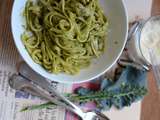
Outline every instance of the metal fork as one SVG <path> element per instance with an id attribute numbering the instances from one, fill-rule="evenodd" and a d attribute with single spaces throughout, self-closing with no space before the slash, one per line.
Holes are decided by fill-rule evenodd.
<path id="1" fill-rule="evenodd" d="M 160 91 L 160 66 L 158 64 L 158 60 L 156 54 L 155 56 L 155 51 L 151 48 L 148 49 L 149 53 L 151 62 L 154 75 L 155 79 L 157 83 L 158 88 Z"/>
<path id="2" fill-rule="evenodd" d="M 47 81 L 42 85 L 48 90 L 44 90 L 41 86 L 39 86 L 26 78 L 15 74 L 11 76 L 9 80 L 9 83 L 11 87 L 17 90 L 22 90 L 29 93 L 33 95 L 36 95 L 44 98 L 50 101 L 67 109 L 76 114 L 83 120 L 110 120 L 106 116 L 99 112 L 92 111 L 90 112 L 83 112 L 80 108 L 75 105 L 70 101 L 55 90 L 51 87 Z"/>

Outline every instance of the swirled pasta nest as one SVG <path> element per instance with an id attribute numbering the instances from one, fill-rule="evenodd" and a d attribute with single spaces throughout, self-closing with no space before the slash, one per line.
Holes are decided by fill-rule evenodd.
<path id="1" fill-rule="evenodd" d="M 22 40 L 28 52 L 32 58 L 35 62 L 41 65 L 48 71 L 56 74 L 60 73 L 75 74 L 79 73 L 80 70 L 89 66 L 92 60 L 93 59 L 99 57 L 103 53 L 105 46 L 104 47 L 108 25 L 108 22 L 99 4 L 99 0 L 35 0 L 28 0 L 25 6 L 24 15 L 26 24 L 25 26 L 26 30 L 22 35 Z"/>

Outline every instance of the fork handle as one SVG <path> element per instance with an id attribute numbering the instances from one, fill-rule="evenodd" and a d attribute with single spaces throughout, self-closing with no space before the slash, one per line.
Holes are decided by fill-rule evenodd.
<path id="1" fill-rule="evenodd" d="M 23 77 L 15 74 L 9 79 L 9 83 L 11 87 L 18 90 L 22 90 L 33 95 L 39 96 L 48 100 L 51 102 L 56 103 L 54 104 L 59 105 L 76 114 L 80 117 L 83 118 L 85 115 L 85 113 L 79 108 L 71 102 L 66 98 L 61 95 L 59 94 L 61 93 L 57 93 L 54 89 L 48 88 L 48 90 L 43 89 L 41 86 L 35 84 L 34 82 L 30 81 Z M 47 85 L 46 87 L 48 87 Z M 49 90 L 51 91 L 48 91 Z"/>

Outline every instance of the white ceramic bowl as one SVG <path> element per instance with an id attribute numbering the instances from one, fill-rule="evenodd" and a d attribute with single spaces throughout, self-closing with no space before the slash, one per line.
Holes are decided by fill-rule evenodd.
<path id="1" fill-rule="evenodd" d="M 100 2 L 103 8 L 105 13 L 109 20 L 109 30 L 108 37 L 106 41 L 106 48 L 104 53 L 101 57 L 96 60 L 94 60 L 92 64 L 88 68 L 81 70 L 80 74 L 76 75 L 58 74 L 59 75 L 52 74 L 48 72 L 43 68 L 39 65 L 34 62 L 28 53 L 23 44 L 20 37 L 24 30 L 23 26 L 21 25 L 25 22 L 22 16 L 22 12 L 24 8 L 26 0 L 15 0 L 14 3 L 12 13 L 12 17 L 11 21 L 12 25 L 12 31 L 14 39 L 15 44 L 20 54 L 28 65 L 35 71 L 44 77 L 53 81 L 59 82 L 62 83 L 76 83 L 85 82 L 93 79 L 103 74 L 111 68 L 115 63 L 120 56 L 125 45 L 127 36 L 128 26 L 128 22 L 126 10 L 124 4 L 122 0 L 100 0 Z M 117 44 L 114 43 L 117 42 Z"/>

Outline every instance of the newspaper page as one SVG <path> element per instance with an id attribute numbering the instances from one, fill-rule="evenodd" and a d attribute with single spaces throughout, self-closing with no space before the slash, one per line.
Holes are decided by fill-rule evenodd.
<path id="1" fill-rule="evenodd" d="M 46 101 L 30 95 L 26 93 L 20 91 L 16 91 L 10 88 L 8 82 L 9 77 L 14 73 L 18 72 L 17 71 L 16 63 L 18 63 L 21 59 L 19 57 L 14 45 L 15 44 L 11 45 L 10 44 L 11 48 L 6 48 L 7 45 L 6 40 L 6 44 L 0 45 L 1 46 L 0 53 L 0 120 L 77 120 L 77 118 L 73 115 L 72 115 L 63 108 L 59 107 L 56 107 L 52 109 L 46 109 L 23 112 L 19 111 L 26 106 L 29 106 L 39 104 L 46 102 Z M 138 18 L 146 18 L 150 16 L 150 11 L 152 0 L 134 0 L 134 2 L 129 0 L 124 0 L 128 9 L 129 13 L 128 12 L 130 21 L 131 20 L 135 20 L 138 16 Z M 139 103 L 132 105 L 132 110 L 130 109 L 125 109 L 120 112 L 121 116 L 125 115 L 124 120 L 128 120 L 126 116 L 126 114 L 131 115 L 134 117 L 128 116 L 133 119 L 131 120 L 139 120 L 140 110 L 140 103 Z M 63 84 L 54 83 L 55 88 L 62 93 L 65 92 L 72 92 L 72 91 L 76 86 L 65 85 Z M 113 119 L 111 120 L 116 120 L 116 118 L 114 119 L 115 116 L 120 116 L 114 111 L 112 112 L 108 112 L 106 113 L 111 119 L 114 113 L 114 115 Z M 136 11 L 131 11 L 134 10 L 135 5 L 136 7 Z M 127 112 L 130 111 L 132 112 Z"/>
<path id="2" fill-rule="evenodd" d="M 52 109 L 46 109 L 23 112 L 20 112 L 24 107 L 33 105 L 40 104 L 46 102 L 45 100 L 42 100 L 37 97 L 33 96 L 30 95 L 30 94 L 19 91 L 16 91 L 10 88 L 8 82 L 9 77 L 14 73 L 16 73 L 16 67 L 12 66 L 6 66 L 0 65 L 0 68 L 4 68 L 0 70 L 0 110 L 0 120 L 64 120 L 65 116 L 66 116 L 66 112 L 64 108 L 60 108 L 56 107 Z M 59 84 L 55 84 L 55 88 L 59 91 L 64 92 L 71 92 L 70 89 L 70 87 L 65 86 L 67 85 Z"/>

